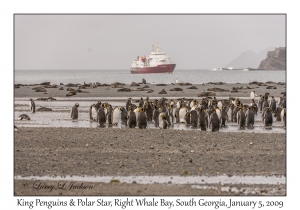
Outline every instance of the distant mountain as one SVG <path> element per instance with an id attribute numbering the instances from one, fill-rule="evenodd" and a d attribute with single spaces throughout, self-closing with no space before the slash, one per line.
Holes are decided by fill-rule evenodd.
<path id="1" fill-rule="evenodd" d="M 246 51 L 242 53 L 236 58 L 226 65 L 225 66 L 225 67 L 244 68 L 257 68 L 257 66 L 259 66 L 261 61 L 265 59 L 267 56 L 268 51 L 271 51 L 275 49 L 275 47 L 270 47 L 264 50 L 259 53 L 256 53 L 250 50 Z"/>
<path id="2" fill-rule="evenodd" d="M 265 59 L 261 61 L 260 65 L 259 65 L 258 69 L 273 70 L 286 70 L 286 48 L 284 47 L 279 47 L 272 51 L 269 51 Z"/>

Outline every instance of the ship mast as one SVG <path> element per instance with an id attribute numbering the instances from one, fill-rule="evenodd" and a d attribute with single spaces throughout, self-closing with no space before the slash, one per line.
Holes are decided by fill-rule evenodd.
<path id="1" fill-rule="evenodd" d="M 156 42 L 156 53 L 158 53 L 160 51 L 159 46 Z"/>

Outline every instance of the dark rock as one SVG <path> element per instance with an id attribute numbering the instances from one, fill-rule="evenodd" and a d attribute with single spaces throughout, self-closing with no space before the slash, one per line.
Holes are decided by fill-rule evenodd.
<path id="1" fill-rule="evenodd" d="M 101 86 L 112 86 L 110 85 L 105 83 L 103 84 L 99 83 L 96 85 Z M 124 83 L 124 85 L 125 85 L 125 84 Z"/>
<path id="2" fill-rule="evenodd" d="M 71 87 L 76 87 L 81 84 L 77 84 L 69 83 L 66 85 L 64 86 Z"/>
<path id="3" fill-rule="evenodd" d="M 184 86 L 188 86 L 193 84 L 190 83 L 179 83 L 179 85 Z"/>
<path id="4" fill-rule="evenodd" d="M 124 85 L 117 84 L 115 85 L 110 86 L 113 88 L 124 88 Z"/>
<path id="5" fill-rule="evenodd" d="M 261 86 L 267 86 L 267 85 L 263 83 L 259 83 L 256 85 Z"/>
<path id="6" fill-rule="evenodd" d="M 40 86 L 32 88 L 32 90 L 43 89 L 45 89 L 45 86 Z"/>
<path id="7" fill-rule="evenodd" d="M 70 87 L 69 87 L 65 90 L 70 91 L 74 91 L 76 89 L 74 89 Z"/>
<path id="8" fill-rule="evenodd" d="M 222 85 L 227 83 L 219 82 L 215 82 L 214 85 Z"/>
<path id="9" fill-rule="evenodd" d="M 172 88 L 174 89 L 170 89 L 170 91 L 183 91 L 183 89 L 181 88 Z"/>
<path id="10" fill-rule="evenodd" d="M 90 93 L 87 91 L 83 91 L 79 89 L 78 89 L 73 92 L 80 93 Z"/>
<path id="11" fill-rule="evenodd" d="M 151 89 L 150 89 L 145 93 L 150 93 L 155 92 Z"/>
<path id="12" fill-rule="evenodd" d="M 47 92 L 47 90 L 43 88 L 39 89 L 36 89 L 35 93 L 36 92 Z"/>
<path id="13" fill-rule="evenodd" d="M 275 86 L 267 86 L 266 89 L 277 89 L 277 87 Z"/>
<path id="14" fill-rule="evenodd" d="M 52 111 L 52 109 L 51 108 L 41 107 L 36 110 L 37 111 Z"/>
<path id="15" fill-rule="evenodd" d="M 57 100 L 55 98 L 51 97 L 45 97 L 41 98 L 37 98 L 37 100 L 44 101 L 50 101 Z"/>
<path id="16" fill-rule="evenodd" d="M 46 85 L 45 88 L 57 88 L 57 85 L 55 84 L 51 85 Z"/>
<path id="17" fill-rule="evenodd" d="M 221 92 L 229 92 L 229 90 L 227 90 L 219 88 L 211 88 L 207 89 L 208 91 Z"/>
<path id="18" fill-rule="evenodd" d="M 197 87 L 193 86 L 189 87 L 186 89 L 199 89 Z"/>
<path id="19" fill-rule="evenodd" d="M 203 97 L 212 96 L 216 96 L 215 92 L 202 92 L 198 94 L 198 97 Z"/>
<path id="20" fill-rule="evenodd" d="M 131 89 L 131 91 L 148 91 L 148 89 L 140 88 L 133 88 L 135 89 Z"/>
<path id="21" fill-rule="evenodd" d="M 134 82 L 132 82 L 130 86 L 140 86 L 138 83 Z"/>
<path id="22" fill-rule="evenodd" d="M 76 92 L 72 91 L 67 94 L 65 95 L 67 96 L 71 96 L 76 95 Z"/>
<path id="23" fill-rule="evenodd" d="M 118 89 L 117 92 L 131 92 L 131 89 L 127 88 L 121 88 L 123 89 Z"/>
<path id="24" fill-rule="evenodd" d="M 167 86 L 167 84 L 156 84 L 156 86 Z"/>
<path id="25" fill-rule="evenodd" d="M 167 94 L 167 93 L 164 89 L 157 94 Z"/>
<path id="26" fill-rule="evenodd" d="M 112 85 L 125 85 L 125 83 L 124 83 L 115 82 L 115 83 L 110 84 Z"/>
<path id="27" fill-rule="evenodd" d="M 39 85 L 50 85 L 50 82 L 44 82 Z"/>
<path id="28" fill-rule="evenodd" d="M 245 86 L 241 86 L 236 89 L 255 89 L 252 87 Z"/>

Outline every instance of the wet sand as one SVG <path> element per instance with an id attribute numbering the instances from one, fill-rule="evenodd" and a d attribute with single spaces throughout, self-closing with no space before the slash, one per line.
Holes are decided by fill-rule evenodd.
<path id="1" fill-rule="evenodd" d="M 286 134 L 225 133 L 217 133 L 194 131 L 137 129 L 87 128 L 21 128 L 15 133 L 14 156 L 15 162 L 14 169 L 15 175 L 30 176 L 95 175 L 99 176 L 162 175 L 172 176 L 176 175 L 189 176 L 212 176 L 225 174 L 229 176 L 238 175 L 286 175 Z M 15 193 L 19 195 L 29 193 L 16 184 Z M 198 189 L 186 194 L 187 195 L 207 193 Z M 162 192 L 168 192 L 169 186 L 160 184 Z M 184 192 L 179 187 L 172 190 L 174 194 Z M 134 193 L 137 188 L 133 187 L 131 193 L 139 195 Z M 153 195 L 160 194 L 153 189 Z M 190 190 L 190 186 L 180 186 Z M 116 195 L 118 191 L 110 195 Z M 120 191 L 120 195 L 126 192 Z M 108 183 L 102 186 L 109 186 Z"/>
<path id="2" fill-rule="evenodd" d="M 89 175 L 105 176 L 146 175 L 189 176 L 242 175 L 286 175 L 286 133 L 260 133 L 202 132 L 198 130 L 186 130 L 134 129 L 124 128 L 120 129 L 108 128 L 64 128 L 20 127 L 19 131 L 15 132 L 14 145 L 14 174 L 22 176 L 56 176 L 75 175 L 82 176 Z M 97 87 L 92 89 L 84 89 L 87 93 L 78 93 L 74 96 L 65 97 L 68 92 L 65 86 L 61 85 L 56 88 L 46 88 L 48 93 L 34 92 L 33 86 L 23 86 L 14 89 L 14 97 L 19 98 L 31 98 L 35 99 L 41 97 L 62 97 L 67 99 L 78 98 L 83 101 L 85 97 L 99 98 L 104 97 L 130 97 L 134 98 L 145 97 L 188 97 L 192 98 L 210 88 L 222 88 L 230 92 L 215 92 L 217 97 L 249 97 L 251 91 L 255 90 L 257 95 L 267 92 L 276 97 L 282 96 L 281 92 L 285 92 L 285 85 L 270 84 L 278 89 L 266 89 L 267 86 L 261 86 L 245 84 L 230 84 L 216 85 L 212 84 L 194 85 L 199 89 L 186 89 L 192 85 L 186 86 L 175 85 L 159 86 L 151 84 L 146 84 L 154 91 L 150 94 L 145 91 L 117 92 L 118 88 Z M 199 189 L 193 188 L 189 185 L 151 184 L 146 185 L 125 183 L 92 183 L 94 189 L 89 191 L 75 190 L 67 192 L 58 190 L 49 192 L 30 188 L 23 188 L 24 180 L 15 180 L 15 195 L 242 195 L 238 192 L 230 191 L 221 191 L 219 185 L 211 189 Z M 273 188 L 277 188 L 276 195 L 285 195 L 285 185 L 270 186 L 266 191 L 266 185 L 258 186 L 257 195 L 270 195 Z M 232 87 L 248 86 L 255 89 L 239 89 L 239 92 L 231 93 Z M 173 88 L 182 88 L 182 91 L 169 91 Z M 157 94 L 163 89 L 167 90 L 167 94 Z M 132 89 L 139 88 L 126 85 L 123 87 Z M 48 180 L 45 182 L 57 184 L 57 181 Z M 59 90 L 58 87 L 64 87 L 64 90 Z M 235 187 L 241 188 L 241 184 Z"/>

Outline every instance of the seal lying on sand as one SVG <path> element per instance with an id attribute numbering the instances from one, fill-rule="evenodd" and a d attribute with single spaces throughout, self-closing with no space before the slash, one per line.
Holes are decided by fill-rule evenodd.
<path id="1" fill-rule="evenodd" d="M 18 119 L 21 120 L 30 120 L 30 118 L 27 114 L 23 114 L 19 116 Z"/>

